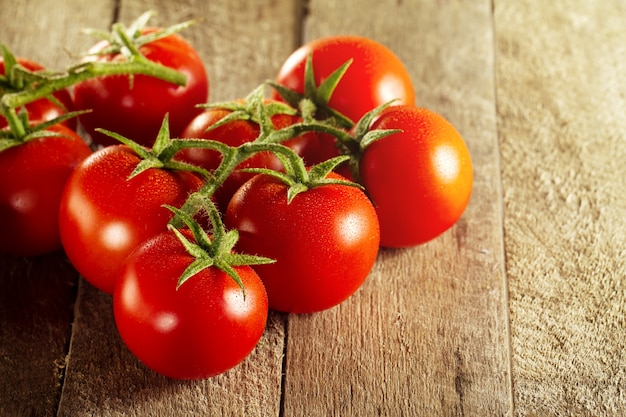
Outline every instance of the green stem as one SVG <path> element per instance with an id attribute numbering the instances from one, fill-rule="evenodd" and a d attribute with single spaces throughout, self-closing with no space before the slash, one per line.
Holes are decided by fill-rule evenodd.
<path id="1" fill-rule="evenodd" d="M 142 56 L 134 56 L 133 60 L 129 61 L 112 63 L 92 62 L 85 63 L 71 69 L 66 73 L 56 77 L 52 77 L 31 89 L 3 95 L 1 101 L 3 110 L 20 107 L 35 100 L 48 96 L 56 91 L 64 89 L 83 81 L 93 78 L 111 75 L 121 75 L 140 74 L 155 77 L 181 86 L 186 84 L 186 76 L 175 70 L 149 60 Z"/>
<path id="2" fill-rule="evenodd" d="M 286 171 L 291 173 L 297 182 L 307 183 L 309 176 L 303 160 L 296 152 L 286 146 L 280 144 L 266 143 L 261 145 L 265 151 L 266 150 L 273 152 L 276 156 L 282 155 L 287 161 L 289 166 L 285 167 Z"/>
<path id="3" fill-rule="evenodd" d="M 27 133 L 24 125 L 22 121 L 16 112 L 14 108 L 9 108 L 4 111 L 3 110 L 2 114 L 5 118 L 11 130 L 17 138 L 23 138 Z"/>

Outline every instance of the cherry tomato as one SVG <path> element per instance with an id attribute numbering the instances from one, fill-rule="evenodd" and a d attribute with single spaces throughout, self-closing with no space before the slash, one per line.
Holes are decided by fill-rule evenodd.
<path id="1" fill-rule="evenodd" d="M 367 112 L 393 99 L 397 99 L 396 104 L 414 104 L 415 99 L 414 90 L 410 75 L 401 61 L 393 52 L 383 45 L 373 40 L 357 36 L 344 35 L 323 38 L 312 41 L 302 46 L 291 54 L 280 69 L 276 79 L 277 83 L 303 94 L 305 82 L 304 72 L 307 58 L 311 54 L 316 86 L 349 60 L 354 59 L 334 91 L 328 105 L 356 123 Z"/>
<path id="2" fill-rule="evenodd" d="M 41 255 L 62 249 L 59 235 L 58 214 L 62 191 L 70 174 L 80 162 L 91 154 L 91 150 L 75 132 L 62 125 L 56 125 L 47 129 L 60 135 L 30 140 L 21 145 L 10 148 L 0 152 L 0 231 L 0 251 L 25 256 Z"/>
<path id="3" fill-rule="evenodd" d="M 93 154 L 79 165 L 70 177 L 61 200 L 59 219 L 62 243 L 69 260 L 83 277 L 96 287 L 108 293 L 112 293 L 121 265 L 130 252 L 141 242 L 165 230 L 173 214 L 161 205 L 168 204 L 179 208 L 185 202 L 190 193 L 197 191 L 204 182 L 191 172 L 151 168 L 132 178 L 127 179 L 141 160 L 127 145 L 116 145 L 103 148 Z"/>
<path id="4" fill-rule="evenodd" d="M 67 90 L 63 89 L 52 94 L 59 103 L 59 105 L 46 98 L 39 99 L 29 103 L 25 107 L 28 113 L 30 122 L 35 123 L 47 121 L 55 118 L 75 109 L 70 94 Z M 16 57 L 17 63 L 29 70 L 35 72 L 44 70 L 44 67 L 33 61 L 24 58 Z M 75 131 L 77 123 L 75 118 L 67 120 L 63 123 L 71 129 Z M 0 56 L 0 74 L 5 74 L 5 64 L 3 58 Z M 4 117 L 0 115 L 0 129 L 5 128 L 8 124 Z M 0 92 L 5 93 L 10 92 L 0 86 Z"/>
<path id="5" fill-rule="evenodd" d="M 178 86 L 150 76 L 138 75 L 133 76 L 131 81 L 128 76 L 109 76 L 91 79 L 77 84 L 74 88 L 74 100 L 77 109 L 90 109 L 94 111 L 80 116 L 79 120 L 96 143 L 106 145 L 117 143 L 110 137 L 94 130 L 98 128 L 103 128 L 120 134 L 146 146 L 152 146 L 150 139 L 156 137 L 166 113 L 169 113 L 170 132 L 172 137 L 178 136 L 184 128 L 201 110 L 194 106 L 207 102 L 209 84 L 204 65 L 197 51 L 179 35 L 174 34 L 143 45 L 138 48 L 148 59 L 174 69 L 187 76 L 186 86 Z M 115 55 L 90 55 L 89 60 L 100 62 L 112 62 L 125 60 L 121 54 Z M 90 52 L 96 53 L 109 46 L 108 42 L 104 41 L 95 45 Z M 154 28 L 142 30 L 143 34 L 154 32 Z"/>
<path id="6" fill-rule="evenodd" d="M 255 254 L 277 260 L 272 264 L 253 266 L 263 281 L 267 290 L 270 308 L 283 312 L 308 313 L 330 308 L 345 300 L 361 286 L 374 264 L 379 249 L 379 227 L 374 208 L 366 196 L 360 189 L 345 185 L 321 185 L 300 193 L 288 204 L 287 199 L 288 186 L 273 177 L 262 174 L 254 177 L 243 185 L 236 193 L 228 206 L 225 218 L 226 226 L 239 230 L 240 238 L 236 247 L 240 252 Z M 341 178 L 338 174 L 330 173 L 329 178 Z"/>
<path id="7" fill-rule="evenodd" d="M 360 162 L 360 173 L 362 182 L 375 205 L 381 228 L 381 245 L 387 247 L 404 247 L 413 246 L 433 239 L 451 227 L 464 212 L 471 195 L 473 176 L 471 158 L 467 147 L 458 131 L 440 115 L 429 110 L 412 106 L 393 106 L 385 109 L 372 123 L 371 129 L 402 129 L 401 133 L 395 133 L 372 143 L 365 149 Z"/>
<path id="8" fill-rule="evenodd" d="M 194 118 L 182 133 L 181 138 L 199 138 L 216 140 L 233 147 L 256 140 L 260 133 L 259 125 L 255 122 L 247 120 L 234 120 L 210 130 L 206 130 L 230 114 L 231 110 L 216 108 L 209 108 Z M 338 155 L 338 150 L 334 146 L 334 137 L 318 135 L 314 132 L 308 132 L 295 138 L 287 140 L 283 144 L 289 147 L 301 155 L 307 164 L 315 164 Z M 199 148 L 183 149 L 177 156 L 178 159 L 197 165 L 211 171 L 217 169 L 222 159 L 221 154 L 217 151 Z M 234 171 L 215 193 L 215 202 L 223 213 L 230 199 L 240 186 L 256 174 Z M 237 169 L 250 168 L 267 168 L 275 170 L 282 170 L 282 165 L 276 156 L 270 152 L 261 152 L 252 156 L 237 166 Z M 302 121 L 298 116 L 283 114 L 277 114 L 272 117 L 272 123 L 276 129 L 281 129 Z"/>
<path id="9" fill-rule="evenodd" d="M 234 267 L 241 279 L 245 289 L 245 299 L 241 289 L 230 276 L 214 267 L 205 269 L 189 279 L 176 290 L 177 280 L 193 260 L 173 232 L 167 231 L 152 238 L 140 245 L 128 258 L 123 267 L 113 296 L 114 314 L 119 333 L 131 352 L 148 367 L 166 376 L 179 379 L 202 379 L 221 373 L 240 363 L 256 346 L 265 328 L 268 311 L 267 294 L 257 274 L 248 266 Z"/>

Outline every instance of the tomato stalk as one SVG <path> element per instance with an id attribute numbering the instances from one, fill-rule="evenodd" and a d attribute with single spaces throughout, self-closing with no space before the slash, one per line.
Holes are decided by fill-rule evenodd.
<path id="1" fill-rule="evenodd" d="M 192 147 L 196 146 L 216 150 L 222 155 L 222 160 L 204 187 L 191 196 L 181 209 L 191 214 L 197 212 L 197 199 L 210 198 L 242 162 L 260 152 L 271 152 L 278 157 L 285 169 L 285 173 L 261 169 L 244 169 L 243 172 L 262 173 L 277 176 L 290 185 L 289 202 L 299 193 L 309 188 L 337 180 L 325 180 L 326 175 L 340 164 L 348 160 L 349 156 L 342 156 L 322 163 L 308 171 L 301 157 L 292 150 L 280 143 L 312 131 L 326 133 L 338 137 L 341 143 L 352 145 L 353 141 L 348 132 L 335 126 L 334 117 L 324 121 L 315 120 L 313 116 L 316 112 L 316 105 L 310 100 L 305 98 L 300 100 L 301 112 L 304 121 L 277 130 L 272 122 L 272 116 L 279 114 L 297 114 L 298 110 L 280 103 L 263 101 L 263 83 L 247 96 L 246 100 L 212 104 L 204 107 L 209 108 L 222 108 L 232 111 L 229 115 L 212 125 L 210 129 L 215 129 L 225 124 L 238 120 L 251 121 L 259 125 L 260 133 L 254 141 L 231 147 L 223 143 L 209 140 L 185 139 L 185 147 Z M 173 224 L 180 224 L 178 219 L 174 218 Z M 346 181 L 350 185 L 357 185 Z"/>
<path id="2" fill-rule="evenodd" d="M 210 237 L 193 217 L 184 211 L 171 206 L 165 206 L 170 210 L 191 230 L 195 243 L 186 238 L 181 231 L 172 225 L 168 225 L 168 229 L 174 233 L 194 260 L 181 275 L 177 283 L 177 289 L 195 275 L 204 269 L 211 267 L 217 268 L 229 275 L 241 289 L 245 299 L 245 289 L 241 279 L 234 267 L 238 266 L 266 264 L 276 262 L 271 259 L 252 255 L 232 253 L 239 236 L 237 229 L 232 229 L 227 231 L 221 219 L 220 213 L 210 199 L 204 199 L 201 206 L 206 210 L 212 226 L 212 237 Z"/>
<path id="3" fill-rule="evenodd" d="M 190 26 L 193 22 L 189 21 L 144 35 L 139 33 L 153 12 L 146 12 L 127 29 L 120 23 L 113 24 L 111 34 L 98 31 L 86 31 L 91 34 L 107 40 L 111 46 L 102 53 L 122 52 L 127 61 L 122 62 L 84 62 L 70 67 L 64 72 L 38 72 L 30 71 L 17 63 L 13 54 L 2 44 L 2 51 L 7 73 L 2 79 L 2 96 L 0 102 L 0 113 L 8 119 L 9 124 L 18 137 L 24 134 L 16 120 L 16 116 L 13 110 L 44 97 L 54 101 L 53 93 L 70 87 L 86 80 L 100 77 L 116 75 L 126 75 L 130 76 L 139 74 L 157 78 L 183 87 L 187 82 L 187 78 L 184 74 L 146 58 L 139 50 L 139 46 L 170 35 Z"/>
<path id="4" fill-rule="evenodd" d="M 151 61 L 142 56 L 134 56 L 133 60 L 125 62 L 106 63 L 98 62 L 83 63 L 68 69 L 67 72 L 43 77 L 37 83 L 22 91 L 3 95 L 1 101 L 3 114 L 9 109 L 20 107 L 38 99 L 46 97 L 57 91 L 64 89 L 88 79 L 105 76 L 139 74 L 151 76 L 179 85 L 185 85 L 186 81 L 185 75 L 165 66 Z"/>

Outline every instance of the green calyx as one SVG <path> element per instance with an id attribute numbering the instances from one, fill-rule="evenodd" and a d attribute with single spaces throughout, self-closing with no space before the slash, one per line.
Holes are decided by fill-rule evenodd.
<path id="1" fill-rule="evenodd" d="M 196 22 L 192 20 L 184 22 L 164 28 L 158 29 L 149 33 L 142 33 L 151 17 L 155 14 L 153 10 L 144 13 L 138 18 L 127 28 L 122 23 L 116 23 L 112 25 L 112 30 L 108 32 L 95 29 L 84 29 L 83 32 L 98 39 L 106 41 L 109 46 L 97 52 L 96 55 L 123 54 L 128 60 L 140 54 L 138 48 L 146 44 L 179 32 L 192 26 Z"/>
<path id="2" fill-rule="evenodd" d="M 10 109 L 5 116 L 10 126 L 10 130 L 0 130 L 0 152 L 4 151 L 13 147 L 19 146 L 32 140 L 47 137 L 59 137 L 63 135 L 46 129 L 89 111 L 84 111 L 70 112 L 45 122 L 33 125 L 29 122 L 27 114 L 25 110 L 16 113 L 14 109 Z"/>
<path id="3" fill-rule="evenodd" d="M 303 113 L 307 112 L 312 114 L 316 120 L 332 119 L 335 124 L 342 128 L 349 129 L 353 126 L 353 122 L 345 116 L 331 107 L 329 103 L 333 93 L 341 79 L 353 61 L 350 59 L 332 73 L 319 85 L 316 84 L 314 71 L 312 61 L 312 57 L 309 53 L 305 63 L 304 86 L 304 94 L 295 91 L 273 81 L 267 81 L 266 83 L 274 88 L 281 97 L 293 107 L 302 109 L 303 106 L 308 106 L 308 111 L 304 108 Z"/>
<path id="4" fill-rule="evenodd" d="M 188 227 L 194 238 L 194 243 L 190 240 L 178 229 L 171 225 L 167 227 L 176 235 L 186 249 L 187 253 L 194 257 L 194 261 L 184 270 L 177 283 L 177 289 L 201 271 L 210 267 L 214 267 L 228 274 L 237 284 L 241 289 L 245 299 L 245 290 L 242 280 L 234 267 L 240 266 L 266 264 L 276 262 L 268 258 L 244 254 L 232 253 L 239 236 L 236 229 L 227 231 L 220 217 L 219 212 L 210 199 L 204 199 L 203 205 L 211 222 L 212 228 L 212 236 L 208 235 L 200 225 L 188 213 L 171 206 L 165 206 L 170 210 Z"/>
<path id="5" fill-rule="evenodd" d="M 212 148 L 215 143 L 201 140 L 180 140 L 171 138 L 169 128 L 168 115 L 166 114 L 164 118 L 159 132 L 152 148 L 145 147 L 119 134 L 103 129 L 95 129 L 113 138 L 130 148 L 136 154 L 141 158 L 141 162 L 137 166 L 130 175 L 128 179 L 131 179 L 149 169 L 155 168 L 159 169 L 180 170 L 194 172 L 200 175 L 204 178 L 208 178 L 212 175 L 208 171 L 198 166 L 173 159 L 180 150 L 191 147 L 197 147 Z"/>
<path id="6" fill-rule="evenodd" d="M 363 155 L 368 146 L 377 141 L 395 133 L 402 132 L 398 129 L 371 129 L 372 122 L 384 109 L 393 104 L 394 99 L 374 109 L 367 113 L 358 121 L 353 130 L 353 135 L 342 136 L 337 138 L 344 152 L 349 155 L 349 165 L 351 174 L 356 182 L 361 183 L 360 170 L 360 162 Z"/>
<path id="7" fill-rule="evenodd" d="M 229 114 L 210 127 L 209 131 L 217 128 L 225 124 L 239 120 L 248 121 L 255 123 L 259 126 L 259 135 L 255 141 L 256 143 L 265 142 L 278 142 L 296 136 L 300 133 L 291 131 L 286 133 L 287 128 L 280 130 L 282 133 L 277 135 L 278 130 L 273 126 L 272 117 L 279 114 L 290 115 L 296 115 L 298 111 L 288 104 L 275 101 L 269 101 L 264 99 L 264 85 L 262 84 L 253 90 L 244 100 L 240 100 L 214 103 L 200 106 L 199 107 L 210 109 L 221 109 L 230 110 Z"/>
<path id="8" fill-rule="evenodd" d="M 303 160 L 292 149 L 280 144 L 267 144 L 268 149 L 279 157 L 284 167 L 284 172 L 261 168 L 257 169 L 253 168 L 241 170 L 241 171 L 268 175 L 278 179 L 288 186 L 287 201 L 289 204 L 299 194 L 313 188 L 333 184 L 352 186 L 362 189 L 359 184 L 343 179 L 328 178 L 328 175 L 341 164 L 351 158 L 346 155 L 335 157 L 307 169 L 304 164 Z"/>

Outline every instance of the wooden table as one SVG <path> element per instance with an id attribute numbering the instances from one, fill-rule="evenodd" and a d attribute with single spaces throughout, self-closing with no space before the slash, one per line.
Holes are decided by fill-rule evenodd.
<path id="1" fill-rule="evenodd" d="M 94 41 L 78 31 L 88 26 L 107 30 L 114 19 L 127 23 L 149 8 L 158 11 L 154 24 L 168 25 L 192 18 L 202 19 L 183 34 L 200 50 L 211 79 L 211 102 L 241 97 L 264 80 L 273 77 L 285 58 L 302 42 L 325 35 L 351 33 L 372 37 L 392 48 L 406 64 L 416 85 L 418 104 L 441 113 L 457 127 L 468 143 L 475 167 L 475 184 L 470 205 L 458 224 L 435 241 L 407 250 L 383 250 L 365 285 L 343 305 L 321 313 L 301 316 L 271 313 L 265 334 L 253 354 L 235 369 L 206 381 L 186 382 L 165 379 L 148 370 L 127 351 L 115 330 L 110 299 L 79 278 L 62 253 L 29 260 L 0 256 L 0 416 L 338 416 L 626 416 L 626 32 L 626 3 L 621 0 L 519 0 L 515 1 L 405 0 L 266 0 L 215 2 L 203 0 L 62 1 L 28 0 L 0 8 L 0 39 L 19 55 L 29 57 L 55 69 L 63 69 Z"/>

